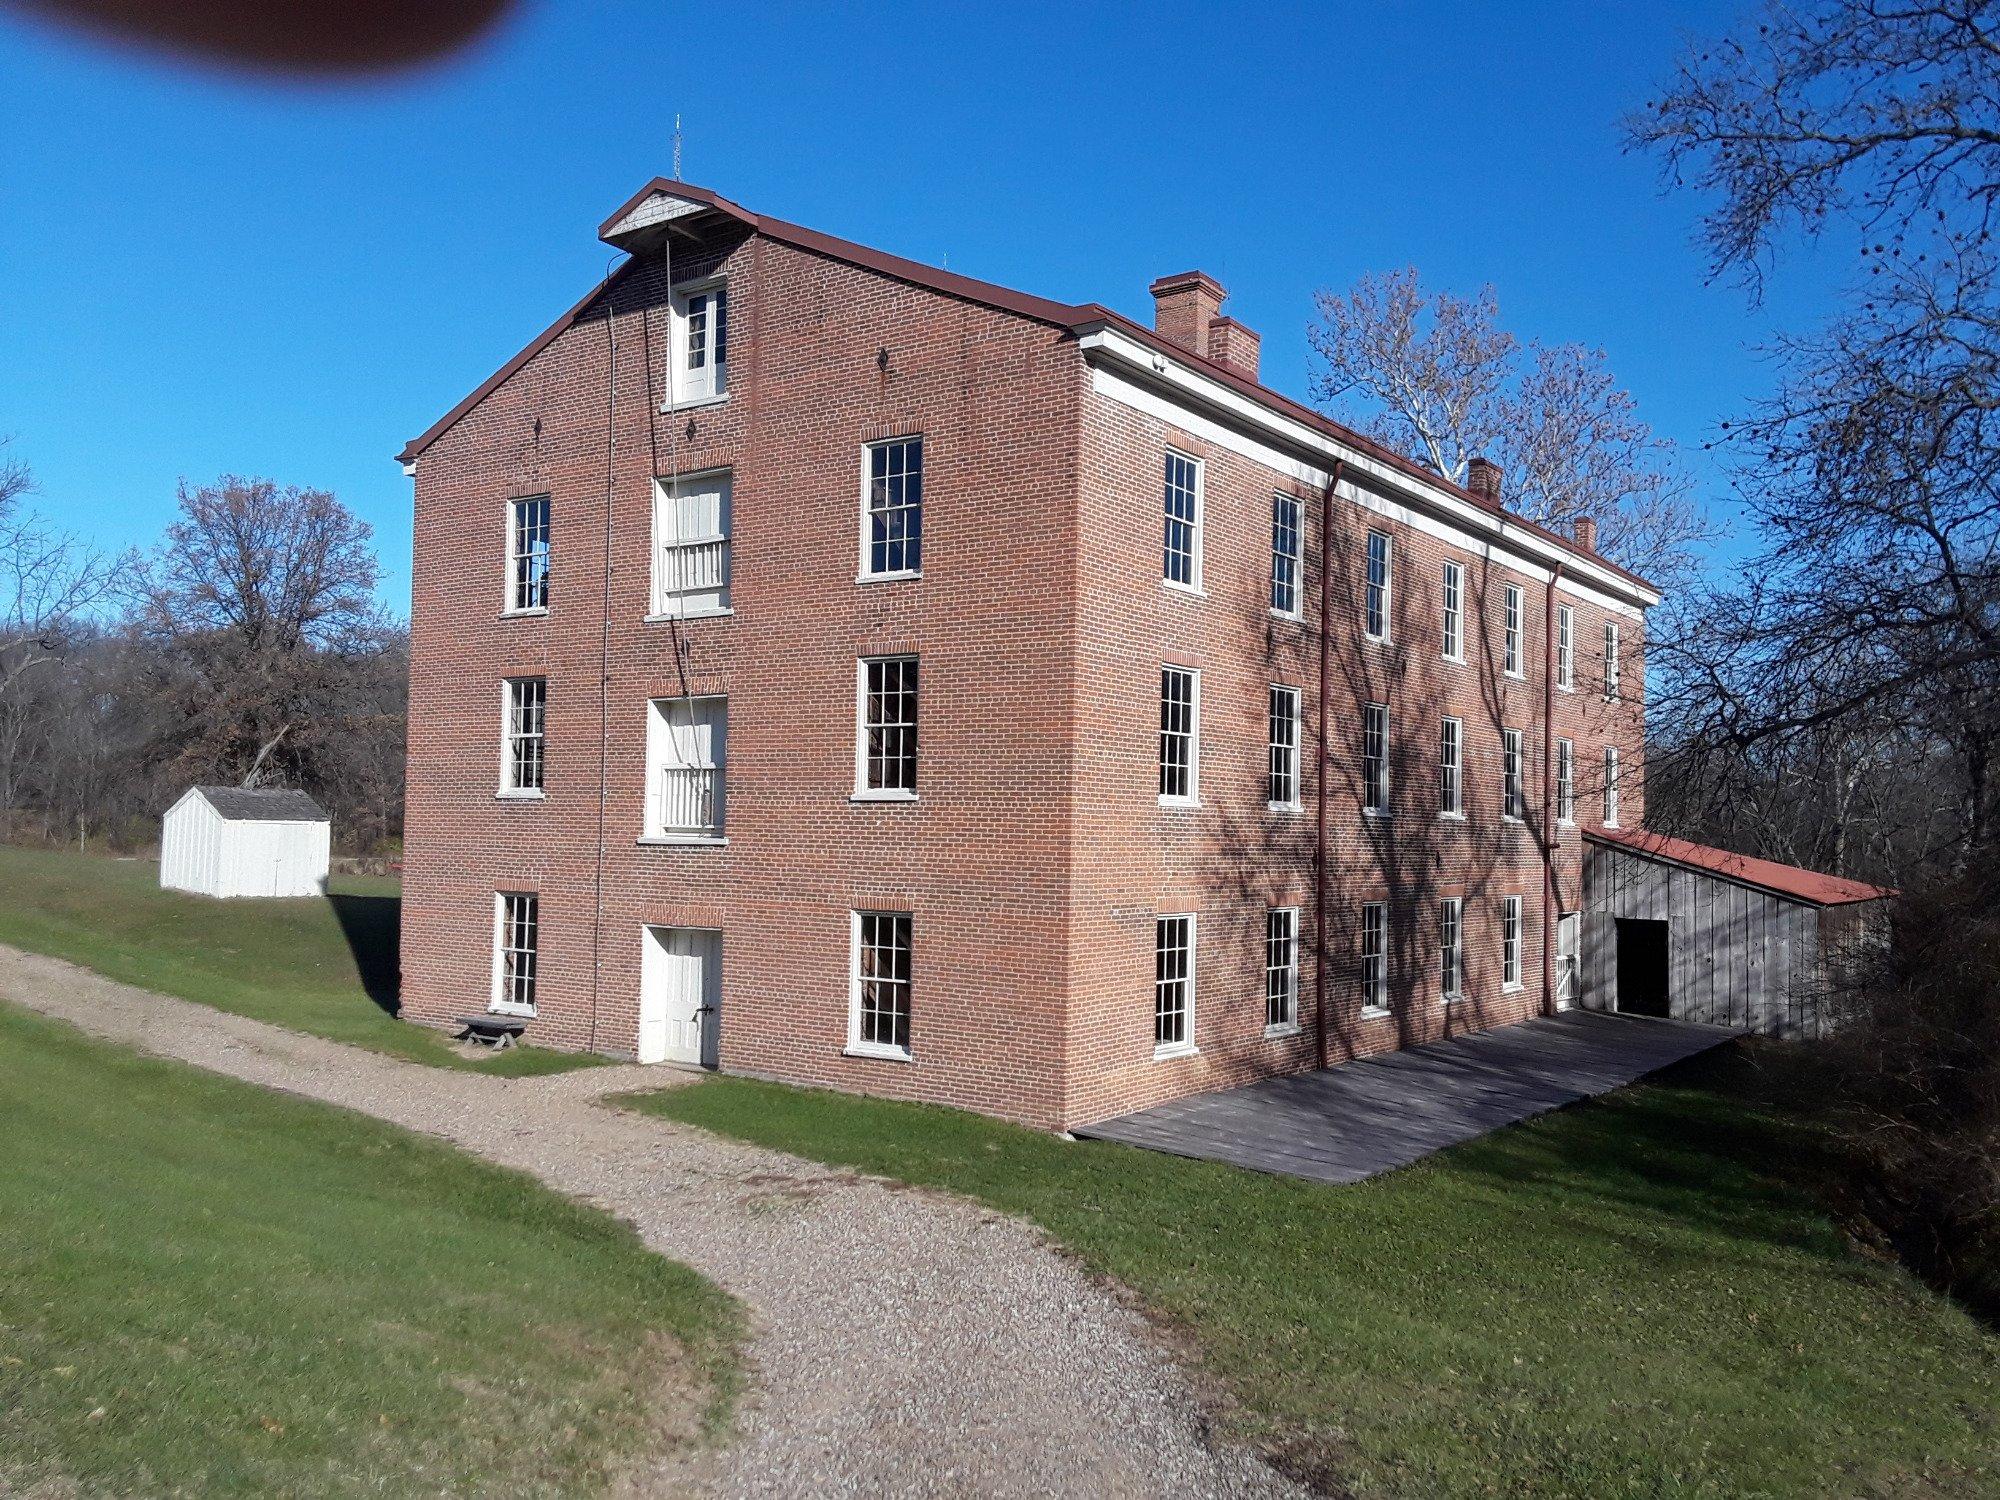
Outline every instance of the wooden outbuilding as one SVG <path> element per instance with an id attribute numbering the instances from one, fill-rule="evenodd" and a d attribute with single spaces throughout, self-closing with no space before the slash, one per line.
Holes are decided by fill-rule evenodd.
<path id="1" fill-rule="evenodd" d="M 313 798 L 302 791 L 198 786 L 191 788 L 163 815 L 160 884 L 164 888 L 218 897 L 298 897 L 324 894 L 330 863 L 330 817 Z"/>

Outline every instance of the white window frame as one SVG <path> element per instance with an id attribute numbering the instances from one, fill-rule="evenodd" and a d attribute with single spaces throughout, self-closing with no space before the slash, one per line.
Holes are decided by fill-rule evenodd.
<path id="1" fill-rule="evenodd" d="M 1603 698 L 1606 703 L 1619 703 L 1621 696 L 1620 630 L 1616 621 L 1605 621 L 1604 626 L 1604 681 Z"/>
<path id="2" fill-rule="evenodd" d="M 1183 808 L 1200 807 L 1201 672 L 1197 669 L 1170 663 L 1162 663 L 1161 674 L 1158 770 L 1162 780 L 1168 765 L 1167 744 L 1170 734 L 1186 741 L 1185 771 L 1186 787 L 1185 793 L 1170 793 L 1161 788 L 1157 795 L 1161 806 Z M 1166 725 L 1167 690 L 1166 677 L 1171 672 L 1188 678 L 1189 688 L 1188 707 L 1189 721 L 1185 731 L 1169 731 Z"/>
<path id="3" fill-rule="evenodd" d="M 1557 604 L 1557 647 L 1556 651 L 1557 689 L 1566 692 L 1573 692 L 1575 687 L 1575 608 L 1568 604 Z"/>
<path id="4" fill-rule="evenodd" d="M 1559 825 L 1572 826 L 1575 820 L 1574 785 L 1574 741 L 1568 738 L 1559 738 L 1557 742 L 1556 781 L 1557 819 Z"/>
<path id="5" fill-rule="evenodd" d="M 1463 902 L 1461 897 L 1444 897 L 1438 902 L 1440 982 L 1441 1003 L 1448 1005 L 1463 999 Z"/>
<path id="6" fill-rule="evenodd" d="M 1465 662 L 1463 619 L 1464 591 L 1464 566 L 1459 562 L 1446 560 L 1442 568 L 1441 591 L 1441 655 L 1443 660 L 1459 664 Z"/>
<path id="7" fill-rule="evenodd" d="M 687 282 L 675 290 L 671 299 L 671 330 L 667 395 L 661 406 L 665 412 L 719 403 L 728 397 L 727 300 L 727 277 L 718 275 Z M 707 346 L 703 374 L 696 376 L 688 370 L 691 305 L 696 297 L 707 297 L 705 335 Z M 719 337 L 722 343 L 722 359 L 715 358 Z"/>
<path id="8" fill-rule="evenodd" d="M 1390 816 L 1391 800 L 1390 773 L 1390 722 L 1388 705 L 1379 703 L 1364 704 L 1362 728 L 1362 812 L 1365 817 L 1384 818 Z"/>
<path id="9" fill-rule="evenodd" d="M 491 980 L 488 1013 L 530 1017 L 535 1017 L 540 975 L 539 944 L 541 928 L 538 891 L 497 891 L 494 896 Z M 533 929 L 534 944 L 528 949 L 514 949 L 508 944 L 508 903 L 522 901 L 534 903 L 528 920 Z M 507 954 L 524 951 L 532 956 L 532 971 L 526 979 L 530 998 L 525 1004 L 514 999 L 507 993 Z"/>
<path id="10" fill-rule="evenodd" d="M 547 494 L 510 497 L 505 508 L 506 571 L 503 614 L 510 616 L 540 616 L 548 613 L 549 571 L 552 555 L 552 497 Z M 529 506 L 541 506 L 540 551 L 541 568 L 539 579 L 541 603 L 520 602 L 533 574 L 522 574 L 522 563 L 535 552 L 522 547 L 523 512 Z"/>
<path id="11" fill-rule="evenodd" d="M 1266 1005 L 1264 1034 L 1268 1037 L 1297 1035 L 1300 1029 L 1299 976 L 1299 907 L 1288 906 L 1267 908 L 1265 952 Z M 1274 1019 L 1274 1009 L 1282 1012 Z"/>
<path id="12" fill-rule="evenodd" d="M 1367 534 L 1364 553 L 1363 632 L 1366 639 L 1380 643 L 1391 641 L 1392 629 L 1394 546 L 1391 534 L 1381 529 L 1371 529 Z M 1378 540 L 1381 544 L 1382 577 L 1379 586 L 1374 577 L 1375 548 Z"/>
<path id="13" fill-rule="evenodd" d="M 1387 972 L 1388 958 L 1388 911 L 1387 902 L 1365 902 L 1361 909 L 1359 976 L 1361 991 L 1361 1014 L 1371 1017 L 1389 1015 Z"/>
<path id="14" fill-rule="evenodd" d="M 914 1055 L 910 1044 L 914 1035 L 914 922 L 912 912 L 870 908 L 850 911 L 850 985 L 847 1054 L 891 1061 L 911 1061 Z M 901 921 L 904 934 L 905 975 L 900 979 L 867 976 L 862 973 L 865 919 Z M 900 1045 L 867 1039 L 863 1035 L 863 991 L 871 979 L 880 984 L 902 986 L 904 1043 Z"/>
<path id="15" fill-rule="evenodd" d="M 914 739 L 912 779 L 921 782 L 921 762 L 922 673 L 919 655 L 905 653 L 890 653 L 856 658 L 855 693 L 855 774 L 852 801 L 913 802 L 919 799 L 918 787 L 871 787 L 870 782 L 869 670 L 872 665 L 906 664 L 917 671 L 916 702 L 913 718 L 906 722 L 884 723 L 883 728 L 908 728 Z"/>
<path id="16" fill-rule="evenodd" d="M 1271 684 L 1268 693 L 1268 734 L 1267 809 L 1274 811 L 1298 811 L 1301 807 L 1301 763 L 1302 709 L 1300 689 L 1294 685 Z M 1289 726 L 1289 742 L 1280 741 L 1280 725 Z M 1281 782 L 1289 787 L 1290 794 L 1287 798 L 1276 795 L 1281 789 Z M 1281 717 L 1280 704 L 1290 705 Z"/>
<path id="17" fill-rule="evenodd" d="M 1503 671 L 1509 678 L 1525 679 L 1524 637 L 1525 593 L 1521 585 L 1509 583 L 1503 587 Z"/>
<path id="18" fill-rule="evenodd" d="M 1463 760 L 1464 734 L 1462 718 L 1445 715 L 1440 721 L 1439 758 L 1440 818 L 1463 820 L 1465 816 L 1463 796 Z"/>
<path id="19" fill-rule="evenodd" d="M 919 578 L 923 577 L 924 525 L 929 496 L 929 444 L 923 432 L 915 431 L 862 444 L 860 472 L 857 582 L 867 583 Z M 874 458 L 878 451 L 914 445 L 917 450 L 918 504 L 885 509 L 914 510 L 916 565 L 907 565 L 912 535 L 907 527 L 901 540 L 906 566 L 876 570 L 873 566 L 872 525 L 873 521 L 872 492 Z M 905 477 L 909 473 L 906 456 Z"/>
<path id="20" fill-rule="evenodd" d="M 1155 996 L 1154 1059 L 1188 1056 L 1195 1053 L 1194 1032 L 1196 991 L 1197 917 L 1193 912 L 1156 913 L 1155 930 Z M 1177 982 L 1185 987 L 1180 1009 L 1181 1035 L 1178 1040 L 1164 1041 L 1160 1040 L 1161 1020 L 1166 1013 L 1162 1007 L 1169 981 L 1160 972 L 1163 929 L 1170 923 L 1185 923 L 1184 931 L 1185 973 Z"/>
<path id="21" fill-rule="evenodd" d="M 1502 810 L 1505 821 L 1513 823 L 1525 822 L 1526 812 L 1526 771 L 1524 730 L 1516 728 L 1502 728 L 1502 760 L 1503 782 Z"/>
<path id="22" fill-rule="evenodd" d="M 1205 517 L 1205 461 L 1183 450 L 1170 446 L 1165 449 L 1161 472 L 1162 580 L 1166 587 L 1199 596 L 1203 595 L 1203 576 Z M 1184 581 L 1169 577 L 1166 560 L 1168 555 L 1167 528 L 1177 520 L 1167 509 L 1167 495 L 1172 462 L 1177 459 L 1192 466 L 1194 507 L 1191 542 L 1187 553 L 1190 578 Z"/>
<path id="23" fill-rule="evenodd" d="M 1514 893 L 1503 898 L 1501 916 L 1502 958 L 1502 991 L 1517 992 L 1524 988 L 1523 967 L 1524 897 Z"/>
<path id="24" fill-rule="evenodd" d="M 1272 494 L 1272 585 L 1271 614 L 1278 618 L 1296 621 L 1302 617 L 1303 575 L 1303 549 L 1305 530 L 1305 502 L 1298 496 L 1279 491 Z M 1289 588 L 1291 603 L 1289 607 L 1280 607 L 1277 594 L 1284 582 L 1283 568 L 1288 562 L 1290 571 Z M 1290 516 L 1289 527 L 1291 548 L 1288 553 L 1281 548 L 1280 540 L 1287 528 L 1285 518 L 1288 509 Z"/>
<path id="25" fill-rule="evenodd" d="M 696 695 L 688 697 L 650 699 L 647 710 L 646 772 L 642 844 L 726 845 L 728 699 L 723 695 Z M 710 815 L 708 823 L 666 823 L 665 773 L 671 769 L 708 773 Z M 690 721 L 684 741 L 676 738 L 682 728 L 673 721 L 674 711 L 686 707 L 691 721 L 702 711 L 713 709 L 717 719 L 709 735 L 710 747 L 706 761 L 694 759 L 682 746 L 695 738 L 695 725 Z M 673 761 L 666 758 L 669 750 L 676 752 Z"/>
<path id="26" fill-rule="evenodd" d="M 730 601 L 733 519 L 733 472 L 725 468 L 654 479 L 649 582 L 649 620 L 688 619 L 731 615 L 733 611 Z M 719 580 L 714 585 L 667 589 L 667 555 L 685 556 L 700 548 L 719 547 Z M 679 534 L 679 501 L 690 493 L 698 493 L 713 488 L 719 492 L 718 515 L 719 531 L 686 536 Z M 713 594 L 714 602 L 690 606 L 689 595 Z M 672 516 L 676 531 L 672 543 L 665 539 L 665 518 Z"/>
<path id="27" fill-rule="evenodd" d="M 1618 746 L 1606 745 L 1603 752 L 1603 825 L 1609 827 L 1619 827 L 1619 812 L 1620 790 L 1619 786 L 1620 756 Z"/>
<path id="28" fill-rule="evenodd" d="M 543 676 L 504 677 L 501 684 L 501 728 L 499 796 L 507 799 L 536 800 L 546 797 L 547 765 L 547 678 Z M 538 727 L 532 733 L 516 729 L 516 690 L 533 684 L 540 684 Z M 538 773 L 537 784 L 530 786 L 517 783 L 518 760 L 515 753 L 517 741 L 537 741 L 535 761 Z"/>

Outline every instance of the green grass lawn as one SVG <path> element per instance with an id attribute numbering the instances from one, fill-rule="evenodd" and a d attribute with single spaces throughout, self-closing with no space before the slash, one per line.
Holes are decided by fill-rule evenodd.
<path id="1" fill-rule="evenodd" d="M 395 879 L 335 878 L 327 898 L 222 901 L 160 890 L 157 863 L 0 845 L 0 943 L 65 959 L 119 981 L 419 1062 L 518 1076 L 602 1063 L 603 1057 L 522 1046 L 474 1058 L 462 1057 L 441 1033 L 395 1020 L 401 888 Z"/>
<path id="2" fill-rule="evenodd" d="M 1100 1143 L 1073 1143 L 962 1113 L 724 1078 L 630 1100 L 634 1107 L 825 1162 L 960 1192 L 1041 1225 L 1091 1269 L 1123 1281 L 1188 1339 L 1201 1365 L 1235 1398 L 1229 1425 L 1323 1487 L 1371 1496 L 1992 1496 L 2000 1493 L 2000 1340 L 1906 1274 L 1852 1253 L 1809 1194 L 1817 1162 L 1809 1131 L 1769 1111 L 1752 1065 L 1733 1049 L 1645 1085 L 1474 1142 L 1365 1185 L 1334 1189 Z"/>
<path id="3" fill-rule="evenodd" d="M 0 1004 L 0 1492 L 111 1494 L 559 1494 L 601 1490 L 628 1458 L 706 1439 L 726 1417 L 737 1386 L 738 1307 L 697 1273 L 645 1251 L 627 1227 L 514 1174 L 366 1118 L 133 1054 Z"/>

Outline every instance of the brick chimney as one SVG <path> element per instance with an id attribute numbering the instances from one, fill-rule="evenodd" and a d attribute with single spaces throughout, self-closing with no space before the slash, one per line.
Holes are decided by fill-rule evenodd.
<path id="1" fill-rule="evenodd" d="M 1156 302 L 1155 328 L 1160 335 L 1198 354 L 1208 355 L 1210 351 L 1210 328 L 1226 295 L 1224 288 L 1212 278 L 1198 270 L 1157 279 L 1149 288 Z"/>
<path id="2" fill-rule="evenodd" d="M 1594 554 L 1597 546 L 1597 525 L 1593 518 L 1586 516 L 1578 516 L 1574 522 L 1574 536 L 1577 544 L 1583 551 Z"/>
<path id="3" fill-rule="evenodd" d="M 1258 380 L 1260 336 L 1229 316 L 1215 316 L 1209 324 L 1207 342 L 1208 357 L 1252 381 Z"/>
<path id="4" fill-rule="evenodd" d="M 1472 457 L 1468 463 L 1466 489 L 1489 505 L 1497 509 L 1501 503 L 1501 471 L 1498 465 L 1483 457 Z"/>

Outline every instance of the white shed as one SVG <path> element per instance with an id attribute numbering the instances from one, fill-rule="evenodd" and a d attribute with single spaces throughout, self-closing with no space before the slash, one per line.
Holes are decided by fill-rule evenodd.
<path id="1" fill-rule="evenodd" d="M 330 861 L 330 822 L 328 814 L 306 793 L 294 790 L 254 790 L 198 785 L 189 789 L 164 815 L 159 879 L 162 887 L 218 897 L 300 897 L 324 894 Z"/>

